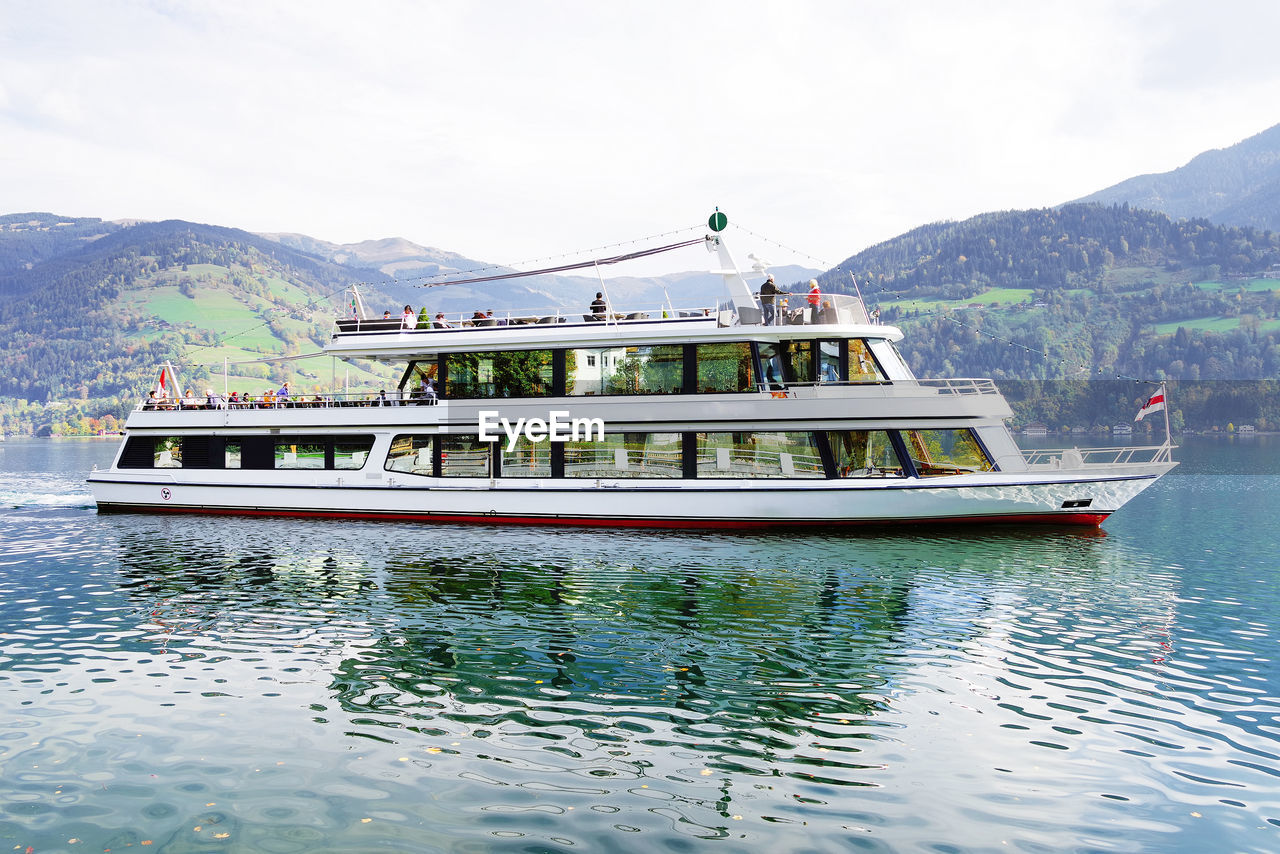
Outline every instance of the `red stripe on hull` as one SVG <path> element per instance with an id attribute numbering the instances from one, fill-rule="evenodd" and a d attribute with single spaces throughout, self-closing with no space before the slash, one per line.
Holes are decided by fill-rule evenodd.
<path id="1" fill-rule="evenodd" d="M 374 512 L 349 510 L 334 511 L 250 508 L 215 508 L 162 505 L 123 505 L 99 504 L 99 512 L 168 513 L 267 517 L 312 518 L 424 522 L 448 524 L 502 524 L 548 526 L 657 528 L 666 529 L 738 529 L 816 528 L 870 526 L 980 524 L 996 525 L 1015 524 L 1099 527 L 1110 513 L 1053 513 L 911 518 L 884 520 L 827 520 L 820 522 L 807 520 L 701 519 L 662 519 L 611 517 L 558 517 L 429 513 Z"/>

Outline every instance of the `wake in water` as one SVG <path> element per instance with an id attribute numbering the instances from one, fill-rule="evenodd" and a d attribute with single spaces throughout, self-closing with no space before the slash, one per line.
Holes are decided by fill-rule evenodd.
<path id="1" fill-rule="evenodd" d="M 10 476 L 0 487 L 0 509 L 20 509 L 45 507 L 90 509 L 96 507 L 93 498 L 82 480 L 73 480 L 64 475 L 26 473 Z"/>

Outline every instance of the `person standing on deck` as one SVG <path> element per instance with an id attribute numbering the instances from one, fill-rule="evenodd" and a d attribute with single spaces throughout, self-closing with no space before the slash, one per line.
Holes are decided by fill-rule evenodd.
<path id="1" fill-rule="evenodd" d="M 406 305 L 402 317 L 402 329 L 408 330 L 416 328 L 417 322 L 417 317 L 410 305 Z"/>
<path id="2" fill-rule="evenodd" d="M 759 292 L 762 311 L 763 324 L 767 326 L 774 325 L 776 317 L 775 310 L 775 303 L 776 297 L 780 293 L 775 284 L 774 278 L 771 274 L 762 285 Z"/>
<path id="3" fill-rule="evenodd" d="M 819 322 L 819 315 L 821 296 L 821 292 L 818 283 L 816 279 L 810 279 L 810 289 L 807 296 L 807 300 L 810 310 L 810 323 L 815 324 Z"/>

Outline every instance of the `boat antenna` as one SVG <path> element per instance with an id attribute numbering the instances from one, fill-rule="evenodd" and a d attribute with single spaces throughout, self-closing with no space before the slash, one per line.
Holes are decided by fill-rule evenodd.
<path id="1" fill-rule="evenodd" d="M 424 283 L 421 287 L 428 288 L 462 284 L 469 284 L 557 273 L 614 264 L 702 243 L 705 238 L 700 237 L 654 248 L 575 263 L 526 271 L 522 271 L 486 276 L 430 283 Z"/>
<path id="2" fill-rule="evenodd" d="M 854 273 L 851 270 L 849 273 L 854 287 L 857 298 L 862 308 L 863 313 L 869 323 L 871 319 L 870 311 L 864 299 Z"/>

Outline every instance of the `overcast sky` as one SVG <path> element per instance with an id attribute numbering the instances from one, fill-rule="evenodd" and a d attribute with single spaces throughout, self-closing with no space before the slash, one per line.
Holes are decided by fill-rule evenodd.
<path id="1" fill-rule="evenodd" d="M 1055 205 L 1138 174 L 1175 169 L 1203 150 L 1228 146 L 1280 122 L 1280 3 L 1275 0 L 923 2 L 502 2 L 359 2 L 0 0 L 0 213 L 38 211 L 105 218 L 184 219 L 267 232 L 290 231 L 340 243 L 395 235 L 490 262 L 513 263 L 628 241 L 702 223 L 717 205 L 749 232 L 804 253 L 795 256 L 748 235 L 734 249 L 764 251 L 773 262 L 830 266 L 866 247 L 922 224 L 995 210 Z"/>

